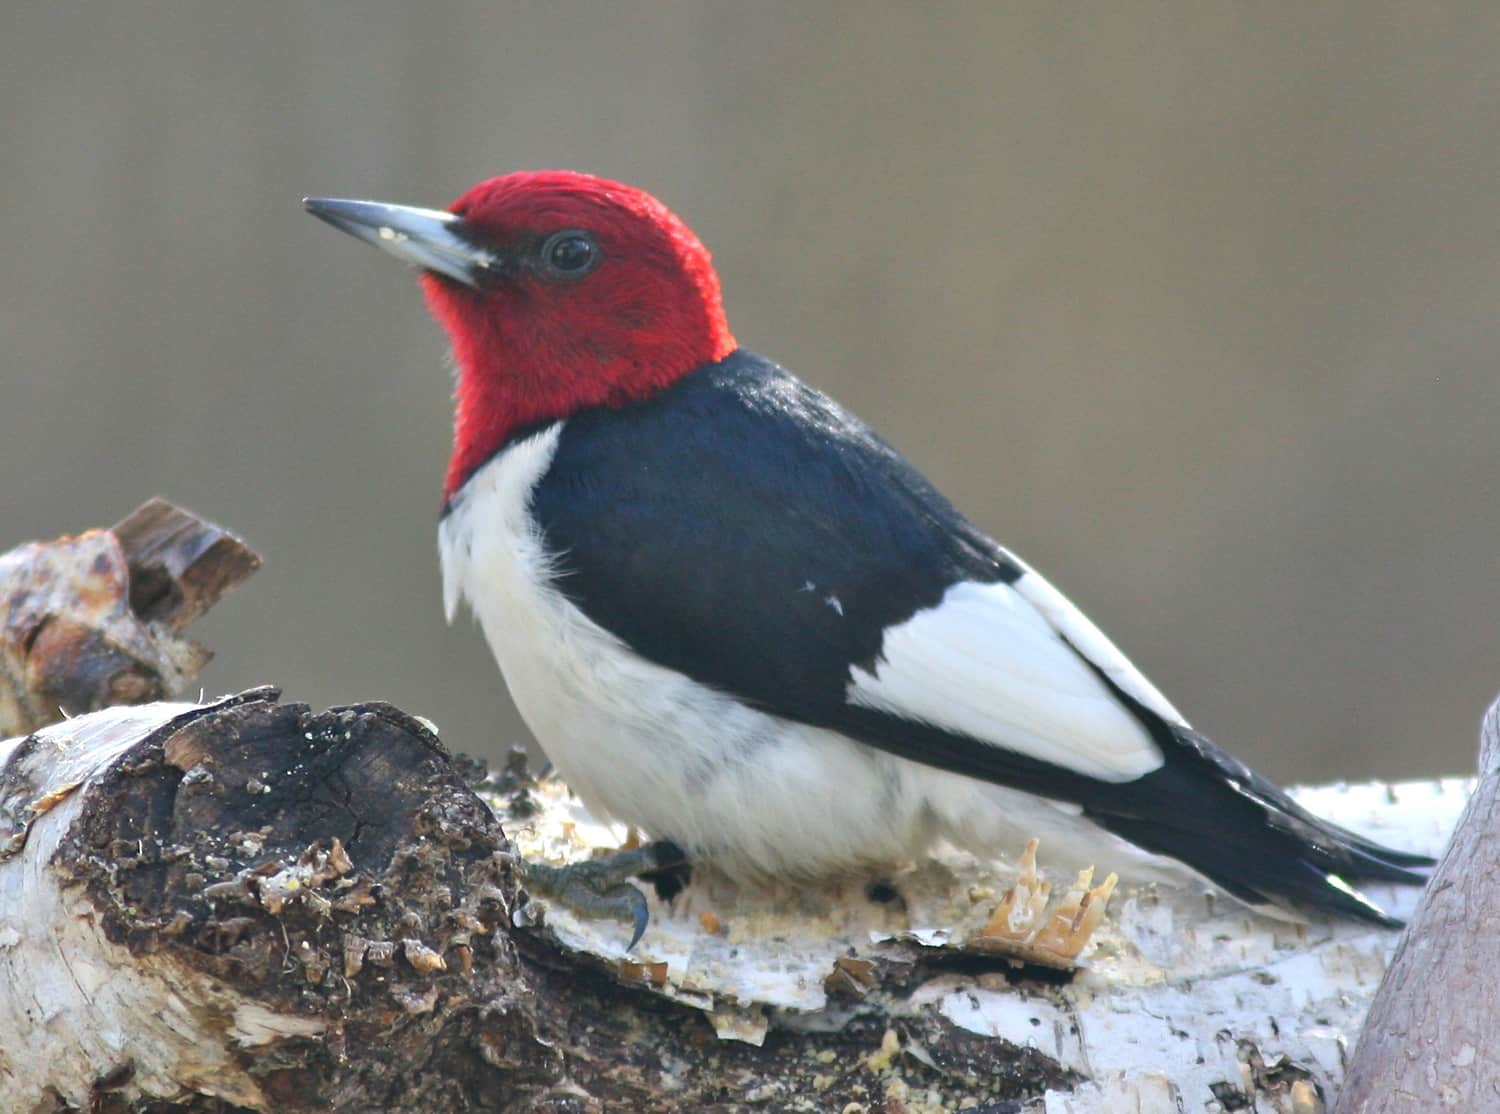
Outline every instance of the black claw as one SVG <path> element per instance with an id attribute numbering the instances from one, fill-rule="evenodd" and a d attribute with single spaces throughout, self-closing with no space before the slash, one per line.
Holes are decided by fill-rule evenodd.
<path id="1" fill-rule="evenodd" d="M 631 893 L 634 897 L 633 922 L 633 929 L 632 936 L 626 947 L 627 952 L 633 950 L 636 945 L 642 937 L 649 923 L 649 907 L 644 895 L 633 887 L 630 887 Z"/>
<path id="2" fill-rule="evenodd" d="M 533 888 L 547 893 L 559 902 L 585 916 L 600 916 L 630 922 L 634 929 L 626 951 L 633 950 L 649 925 L 649 906 L 645 895 L 628 880 L 637 876 L 661 876 L 686 871 L 687 860 L 683 852 L 673 844 L 661 842 L 562 867 L 536 863 L 527 863 L 528 879 Z"/>

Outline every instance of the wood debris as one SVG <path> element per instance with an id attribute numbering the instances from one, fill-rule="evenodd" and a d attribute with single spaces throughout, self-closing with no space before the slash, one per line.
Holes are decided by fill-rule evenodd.
<path id="1" fill-rule="evenodd" d="M 115 705 L 144 703 L 181 696 L 213 655 L 204 647 L 178 634 L 260 566 L 260 557 L 229 531 L 159 499 L 153 498 L 113 527 L 49 541 L 24 544 L 0 556 L 0 738 L 24 734 L 65 718 Z"/>

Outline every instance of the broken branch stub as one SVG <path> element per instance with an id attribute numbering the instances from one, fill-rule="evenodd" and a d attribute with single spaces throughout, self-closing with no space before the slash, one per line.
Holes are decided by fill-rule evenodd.
<path id="1" fill-rule="evenodd" d="M 260 566 L 260 558 L 245 543 L 225 529 L 159 499 L 151 499 L 112 528 L 18 547 L 0 556 L 0 737 L 25 733 L 64 718 L 119 704 L 138 704 L 180 696 L 212 656 L 207 649 L 177 634 Z"/>
<path id="2" fill-rule="evenodd" d="M 200 617 L 233 588 L 251 576 L 260 566 L 261 558 L 233 533 L 158 498 L 149 500 L 111 529 L 123 549 L 130 571 L 130 606 L 143 621 L 159 622 L 179 631 Z"/>

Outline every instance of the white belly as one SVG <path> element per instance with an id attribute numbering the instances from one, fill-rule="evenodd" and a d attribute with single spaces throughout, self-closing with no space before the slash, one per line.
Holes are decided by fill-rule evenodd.
<path id="1" fill-rule="evenodd" d="M 738 875 L 818 875 L 874 863 L 897 863 L 918 856 L 937 836 L 946 836 L 988 857 L 1012 856 L 1033 834 L 1047 843 L 1051 861 L 1106 866 L 1130 846 L 1039 798 L 911 763 L 831 732 L 770 716 L 637 655 L 553 588 L 551 562 L 529 512 L 530 493 L 551 462 L 562 427 L 561 422 L 503 451 L 470 478 L 441 524 L 439 538 L 449 619 L 465 597 L 479 620 L 521 715 L 567 783 L 592 809 L 678 843 L 694 857 Z"/>

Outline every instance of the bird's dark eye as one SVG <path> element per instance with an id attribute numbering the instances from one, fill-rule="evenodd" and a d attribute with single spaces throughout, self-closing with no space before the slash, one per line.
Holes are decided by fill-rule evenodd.
<path id="1" fill-rule="evenodd" d="M 580 230 L 564 230 L 553 234 L 544 241 L 540 253 L 541 262 L 545 271 L 557 278 L 572 279 L 585 275 L 597 265 L 600 255 L 597 243 L 590 233 Z"/>

